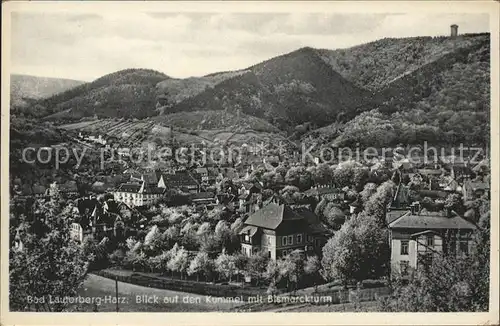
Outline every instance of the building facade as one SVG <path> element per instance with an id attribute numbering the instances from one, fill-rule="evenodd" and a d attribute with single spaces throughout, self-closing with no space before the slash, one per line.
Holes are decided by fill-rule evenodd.
<path id="1" fill-rule="evenodd" d="M 452 211 L 446 210 L 438 212 L 429 212 L 421 210 L 419 203 L 413 203 L 409 211 L 393 221 L 389 224 L 391 253 L 391 270 L 394 275 L 408 276 L 412 270 L 429 267 L 436 255 L 467 255 L 472 250 L 473 242 L 472 236 L 473 232 L 476 228 L 474 224 L 466 220 Z"/>
<path id="2" fill-rule="evenodd" d="M 125 183 L 120 185 L 113 193 L 114 199 L 118 202 L 122 202 L 130 206 L 143 206 L 152 204 L 162 197 L 166 189 L 159 187 L 155 187 L 147 186 L 144 181 L 141 183 Z"/>
<path id="3" fill-rule="evenodd" d="M 239 234 L 241 243 L 242 251 L 245 255 L 250 256 L 260 251 L 267 253 L 269 258 L 274 259 L 284 256 L 295 250 L 299 250 L 309 253 L 320 253 L 327 237 L 327 230 L 321 223 L 315 214 L 306 208 L 292 208 L 288 205 L 277 202 L 271 202 L 248 217 L 244 224 L 245 224 Z"/>

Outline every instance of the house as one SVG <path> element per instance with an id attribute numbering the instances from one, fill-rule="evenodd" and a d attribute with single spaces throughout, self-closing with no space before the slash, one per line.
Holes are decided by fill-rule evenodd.
<path id="1" fill-rule="evenodd" d="M 76 181 L 68 181 L 64 183 L 59 185 L 59 189 L 60 193 L 68 197 L 73 197 L 79 195 L 79 192 L 78 187 Z"/>
<path id="2" fill-rule="evenodd" d="M 261 199 L 260 195 L 262 190 L 262 185 L 257 182 L 244 182 L 238 190 L 239 209 L 248 213 L 252 213 L 260 208 L 258 204 Z"/>
<path id="3" fill-rule="evenodd" d="M 404 277 L 408 275 L 409 271 L 424 267 L 428 267 L 435 255 L 442 254 L 452 255 L 463 254 L 467 254 L 471 251 L 473 242 L 472 237 L 472 233 L 476 228 L 476 226 L 454 212 L 448 210 L 444 210 L 440 212 L 430 212 L 422 210 L 419 203 L 415 202 L 410 206 L 410 210 L 389 224 L 391 253 L 391 269 L 394 274 L 400 274 Z"/>
<path id="4" fill-rule="evenodd" d="M 120 185 L 113 193 L 115 201 L 119 202 L 123 202 L 131 206 L 143 206 L 154 203 L 157 200 L 162 197 L 165 191 L 165 188 L 148 186 L 144 180 L 141 184 L 135 183 L 125 183 Z"/>
<path id="5" fill-rule="evenodd" d="M 312 187 L 304 192 L 305 195 L 308 196 L 316 198 L 317 201 L 320 201 L 324 197 L 331 201 L 336 201 L 343 202 L 345 195 L 344 191 L 335 187 L 331 185 L 320 185 Z"/>
<path id="6" fill-rule="evenodd" d="M 178 171 L 174 174 L 161 174 L 158 182 L 157 187 L 165 189 L 167 188 L 172 189 L 176 189 L 180 190 L 184 192 L 192 193 L 196 193 L 200 191 L 200 183 L 190 172 L 186 171 Z"/>
<path id="7" fill-rule="evenodd" d="M 209 181 L 208 174 L 208 169 L 205 167 L 199 167 L 195 169 L 195 173 L 199 175 L 201 178 L 202 183 L 204 183 L 208 184 L 208 179 Z"/>
<path id="8" fill-rule="evenodd" d="M 197 193 L 191 194 L 191 200 L 195 205 L 212 206 L 216 204 L 217 200 L 217 198 L 213 192 L 201 192 Z"/>
<path id="9" fill-rule="evenodd" d="M 490 188 L 489 183 L 480 181 L 472 181 L 468 179 L 469 180 L 465 180 L 462 189 L 463 200 L 464 202 L 478 198 L 486 194 L 488 197 Z"/>
<path id="10" fill-rule="evenodd" d="M 259 251 L 267 252 L 269 258 L 274 259 L 284 256 L 293 251 L 298 249 L 307 253 L 315 253 L 319 254 L 326 240 L 327 229 L 321 223 L 316 215 L 306 208 L 291 208 L 291 206 L 275 200 L 269 203 L 248 217 L 242 229 L 239 233 L 242 251 L 245 255 L 250 256 Z"/>

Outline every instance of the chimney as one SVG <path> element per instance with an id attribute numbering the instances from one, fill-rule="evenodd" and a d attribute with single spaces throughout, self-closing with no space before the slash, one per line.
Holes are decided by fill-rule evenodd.
<path id="1" fill-rule="evenodd" d="M 443 217 L 452 217 L 452 209 L 450 208 L 443 208 L 442 214 L 443 212 Z"/>
<path id="2" fill-rule="evenodd" d="M 420 213 L 421 207 L 419 202 L 413 202 L 410 207 L 411 211 L 411 214 L 414 215 L 419 215 Z"/>
<path id="3" fill-rule="evenodd" d="M 451 27 L 451 37 L 454 38 L 458 36 L 458 25 L 454 24 L 453 24 L 449 27 Z"/>

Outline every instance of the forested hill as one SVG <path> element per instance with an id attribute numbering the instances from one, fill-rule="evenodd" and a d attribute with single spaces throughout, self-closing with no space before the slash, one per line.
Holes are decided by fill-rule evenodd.
<path id="1" fill-rule="evenodd" d="M 346 49 L 332 50 L 305 48 L 273 58 L 245 69 L 177 80 L 153 70 L 133 69 L 120 71 L 40 101 L 32 108 L 34 113 L 54 122 L 75 121 L 87 116 L 137 118 L 191 111 L 223 111 L 234 114 L 238 112 L 263 119 L 281 129 L 291 131 L 297 125 L 309 122 L 313 129 L 335 123 L 335 128 L 325 128 L 312 133 L 335 139 L 341 125 L 363 119 L 368 112 L 378 109 L 384 120 L 410 126 L 408 139 L 442 137 L 452 142 L 464 129 L 470 141 L 479 141 L 485 138 L 477 133 L 488 120 L 489 100 L 489 34 L 475 34 L 456 37 L 419 37 L 395 39 L 384 39 Z M 358 138 L 347 133 L 338 142 L 347 143 Z"/>
<path id="2" fill-rule="evenodd" d="M 459 49 L 489 42 L 489 33 L 482 34 L 464 34 L 454 39 L 446 36 L 436 37 L 387 38 L 345 49 L 330 50 L 322 49 L 316 50 L 319 56 L 335 70 L 344 77 L 358 86 L 373 91 L 377 91 L 384 88 L 399 78 L 419 69 L 423 66 Z"/>
<path id="3" fill-rule="evenodd" d="M 38 102 L 36 107 L 33 111 L 42 116 L 47 116 L 51 120 L 76 120 L 86 116 L 118 117 L 127 116 L 140 118 L 155 115 L 156 94 L 155 87 L 159 82 L 169 78 L 169 76 L 153 70 L 145 69 L 127 69 L 103 76 L 92 82 L 81 85 Z"/>
<path id="4" fill-rule="evenodd" d="M 262 118 L 284 129 L 309 121 L 315 124 L 319 125 L 334 121 L 340 116 L 349 115 L 353 118 L 359 109 L 370 100 L 370 92 L 356 86 L 331 69 L 316 53 L 313 48 L 304 48 L 288 54 L 274 58 L 246 69 L 246 72 L 226 80 L 202 92 L 175 105 L 172 111 L 203 110 L 225 110 L 234 112 L 241 111 L 246 114 Z"/>
<path id="5" fill-rule="evenodd" d="M 75 87 L 84 83 L 83 81 L 67 79 L 42 77 L 28 75 L 12 74 L 10 77 L 10 88 L 11 106 L 18 108 L 22 108 L 27 106 L 35 100 L 42 99 Z"/>
<path id="6" fill-rule="evenodd" d="M 417 69 L 404 74 L 378 91 L 377 95 L 384 103 L 358 116 L 344 126 L 334 125 L 313 131 L 309 135 L 335 141 L 338 146 L 360 143 L 369 146 L 388 146 L 400 143 L 424 143 L 422 142 L 456 144 L 462 142 L 468 144 L 485 144 L 489 138 L 490 86 L 490 47 L 489 34 L 464 37 L 466 42 L 432 61 L 428 61 Z"/>

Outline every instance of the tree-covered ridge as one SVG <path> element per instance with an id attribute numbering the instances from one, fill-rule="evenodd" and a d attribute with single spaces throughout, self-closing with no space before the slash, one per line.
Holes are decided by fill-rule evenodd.
<path id="1" fill-rule="evenodd" d="M 368 93 L 352 84 L 330 69 L 316 54 L 311 48 L 305 48 L 285 55 L 274 58 L 249 68 L 250 72 L 226 80 L 196 96 L 185 100 L 174 107 L 175 111 L 198 110 L 226 110 L 235 112 L 239 110 L 247 114 L 263 118 L 276 125 L 285 128 L 308 121 L 318 125 L 322 125 L 336 120 L 340 114 L 351 113 L 366 101 Z"/>
<path id="2" fill-rule="evenodd" d="M 448 53 L 453 52 L 460 48 L 468 47 L 482 41 L 489 41 L 489 34 L 466 34 L 456 38 L 444 37 L 422 37 L 400 38 L 387 38 L 345 49 L 330 50 L 324 49 L 316 50 L 321 58 L 344 77 L 359 86 L 373 91 L 380 90 L 398 78 L 410 73 Z"/>
<path id="3" fill-rule="evenodd" d="M 490 84 L 490 60 L 489 39 L 481 37 L 481 40 L 469 47 L 464 47 L 446 55 L 395 81 L 375 95 L 381 103 L 373 107 L 373 110 L 360 114 L 346 124 L 340 126 L 336 124 L 329 127 L 316 130 L 311 133 L 313 136 L 335 141 L 338 146 L 349 146 L 358 143 L 367 146 L 388 146 L 400 143 L 412 144 L 424 142 L 454 144 L 462 142 L 472 144 L 485 144 L 489 140 Z"/>
<path id="4" fill-rule="evenodd" d="M 153 70 L 145 69 L 127 69 L 109 74 L 99 78 L 92 82 L 84 84 L 40 101 L 31 109 L 34 116 L 44 116 L 70 109 L 69 114 L 62 114 L 53 118 L 60 118 L 61 116 L 83 116 L 88 115 L 88 112 L 96 109 L 96 114 L 111 114 L 117 108 L 123 108 L 127 115 L 141 117 L 148 116 L 141 111 L 150 111 L 154 110 L 155 98 L 154 86 L 161 81 L 169 78 L 167 75 Z M 129 105 L 137 105 L 128 110 Z M 116 113 L 110 116 L 117 116 L 121 113 Z"/>
<path id="5" fill-rule="evenodd" d="M 217 73 L 201 77 L 192 77 L 181 79 L 170 78 L 160 82 L 156 86 L 158 95 L 165 96 L 169 103 L 178 103 L 186 99 L 194 96 L 209 88 L 211 88 L 223 81 L 233 77 L 238 76 L 247 72 L 246 70 L 242 70 L 238 71 L 233 71 Z"/>

